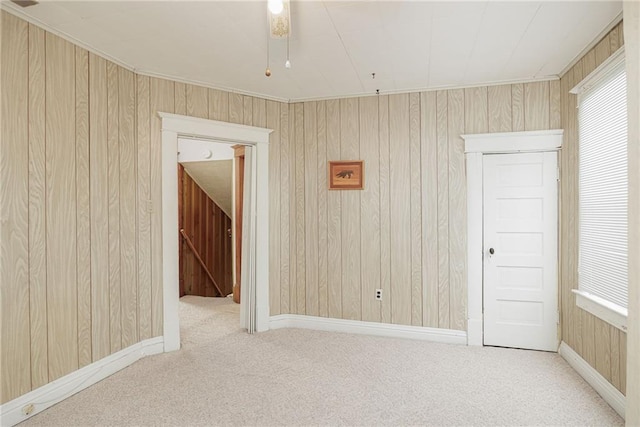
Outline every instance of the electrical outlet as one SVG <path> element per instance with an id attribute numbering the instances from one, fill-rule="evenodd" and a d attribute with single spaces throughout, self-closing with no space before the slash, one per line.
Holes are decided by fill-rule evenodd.
<path id="1" fill-rule="evenodd" d="M 376 289 L 375 294 L 375 299 L 378 300 L 382 300 L 382 289 Z"/>

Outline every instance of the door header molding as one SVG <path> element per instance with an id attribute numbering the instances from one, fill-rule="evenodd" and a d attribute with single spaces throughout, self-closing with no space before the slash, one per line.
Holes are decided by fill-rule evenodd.
<path id="1" fill-rule="evenodd" d="M 564 129 L 555 129 L 553 130 L 516 132 L 498 133 L 474 134 L 460 135 L 465 141 L 465 153 L 512 153 L 525 152 L 548 151 L 556 151 L 561 149 Z"/>

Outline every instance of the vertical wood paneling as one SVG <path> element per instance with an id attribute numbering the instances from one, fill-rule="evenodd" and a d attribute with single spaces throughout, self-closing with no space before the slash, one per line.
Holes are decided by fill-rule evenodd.
<path id="1" fill-rule="evenodd" d="M 209 119 L 214 120 L 225 121 L 229 121 L 229 93 L 227 92 L 215 89 L 209 89 Z"/>
<path id="2" fill-rule="evenodd" d="M 620 40 L 618 32 L 619 32 L 620 26 L 621 25 L 618 25 L 612 29 L 609 34 L 610 49 L 610 53 L 614 53 L 620 46 Z"/>
<path id="3" fill-rule="evenodd" d="M 627 372 L 627 337 L 626 333 L 620 333 L 620 358 L 619 362 L 620 378 L 620 386 L 619 390 L 624 394 L 626 394 Z"/>
<path id="4" fill-rule="evenodd" d="M 318 201 L 318 307 L 319 315 L 323 317 L 328 317 L 328 246 L 327 242 L 328 234 L 327 208 L 328 198 L 327 163 L 327 134 L 326 111 L 326 101 L 318 101 L 317 106 L 317 173 L 318 183 L 317 187 Z"/>
<path id="5" fill-rule="evenodd" d="M 487 133 L 489 121 L 488 116 L 488 92 L 487 87 L 478 87 L 476 88 L 469 88 L 464 90 L 464 115 L 463 117 L 464 133 L 470 134 L 483 133 Z M 498 109 L 498 116 L 501 111 Z"/>
<path id="6" fill-rule="evenodd" d="M 362 315 L 361 302 L 361 280 L 360 211 L 360 191 L 341 191 L 342 258 L 343 262 L 342 275 L 342 314 L 344 319 L 360 320 Z M 340 134 L 340 142 L 341 146 L 340 155 L 343 160 L 356 160 L 360 158 L 359 123 L 359 107 L 357 98 L 340 99 L 340 115 L 341 119 Z"/>
<path id="7" fill-rule="evenodd" d="M 327 260 L 328 268 L 327 281 L 328 279 L 328 316 L 335 318 L 342 318 L 342 268 L 341 219 L 342 215 L 341 196 L 340 191 L 329 191 L 327 197 L 327 205 L 328 235 L 327 240 L 328 256 Z M 328 100 L 326 104 L 327 126 L 327 157 L 328 161 L 341 159 L 340 146 L 340 105 L 338 100 Z"/>
<path id="8" fill-rule="evenodd" d="M 48 345 L 49 381 L 54 380 L 78 368 L 77 311 L 76 256 L 61 257 L 60 254 L 76 254 L 76 181 L 75 148 L 75 47 L 61 38 L 47 33 L 46 38 L 46 142 L 47 266 Z"/>
<path id="9" fill-rule="evenodd" d="M 524 84 L 514 84 L 511 86 L 512 100 L 512 130 L 513 132 L 525 130 L 525 117 L 524 94 Z"/>
<path id="10" fill-rule="evenodd" d="M 110 297 L 110 344 L 112 353 L 122 349 L 121 324 L 121 309 L 120 262 L 121 258 L 120 251 L 120 169 L 119 136 L 119 115 L 118 111 L 119 105 L 118 97 L 119 93 L 119 83 L 118 66 L 111 62 L 107 62 L 107 133 L 108 155 L 108 202 L 109 275 Z"/>
<path id="11" fill-rule="evenodd" d="M 318 194 L 317 189 L 318 185 L 317 162 L 317 109 L 316 102 L 305 102 L 303 106 L 304 120 L 304 186 L 304 208 L 306 273 L 305 284 L 306 309 L 305 314 L 314 316 L 318 316 L 319 312 L 318 261 L 319 248 L 318 243 Z"/>
<path id="12" fill-rule="evenodd" d="M 270 254 L 269 267 L 269 279 L 270 315 L 276 315 L 281 313 L 280 303 L 281 291 L 280 268 L 281 262 L 280 253 L 281 232 L 280 213 L 280 165 L 281 137 L 280 124 L 281 118 L 280 103 L 273 101 L 267 101 L 265 105 L 266 126 L 274 131 L 270 134 L 269 155 L 269 192 L 270 198 L 269 217 L 270 223 L 269 227 L 270 233 L 269 256 Z"/>
<path id="13" fill-rule="evenodd" d="M 151 268 L 150 193 L 150 78 L 145 76 L 137 76 L 136 92 L 137 162 L 137 246 L 138 264 L 137 268 L 138 284 L 138 333 L 141 340 L 151 338 L 152 334 L 151 321 Z"/>
<path id="14" fill-rule="evenodd" d="M 595 345 L 596 367 L 597 371 L 606 379 L 611 382 L 611 351 L 610 344 L 611 340 L 610 333 L 610 325 L 602 320 L 596 318 L 594 324 L 595 330 L 594 337 L 596 343 L 602 343 L 602 345 Z"/>
<path id="15" fill-rule="evenodd" d="M 610 325 L 608 325 L 610 329 L 610 343 L 609 345 L 611 349 L 611 384 L 620 391 L 620 335 L 625 333 L 616 328 Z"/>
<path id="16" fill-rule="evenodd" d="M 422 241 L 423 321 L 422 326 L 433 327 L 438 327 L 438 214 L 438 182 L 437 145 L 436 92 L 426 92 L 421 94 L 421 149 L 422 193 L 421 197 L 422 205 Z"/>
<path id="17" fill-rule="evenodd" d="M 596 319 L 588 312 L 581 310 L 582 316 L 582 329 L 581 333 L 583 344 L 583 357 L 592 367 L 596 368 L 596 354 L 595 331 L 595 327 L 594 323 Z"/>
<path id="18" fill-rule="evenodd" d="M 289 104 L 289 199 L 289 282 L 290 286 L 289 291 L 289 307 L 290 313 L 297 313 L 298 309 L 296 275 L 296 259 L 297 255 L 296 238 L 296 199 L 295 195 L 296 187 L 295 181 L 296 177 L 296 114 L 294 104 Z"/>
<path id="19" fill-rule="evenodd" d="M 438 328 L 449 328 L 449 222 L 449 192 L 448 188 L 449 182 L 449 154 L 447 133 L 448 129 L 447 119 L 448 97 L 446 91 L 437 91 L 436 96 L 436 125 L 437 147 L 438 181 L 438 194 L 437 198 L 438 210 L 438 321 Z"/>
<path id="20" fill-rule="evenodd" d="M 0 171 L 1 218 L 0 227 L 0 278 L 2 282 L 0 296 L 3 303 L 1 313 L 0 371 L 2 378 L 0 389 L 0 402 L 5 403 L 31 390 L 29 306 L 29 237 L 28 222 L 29 200 L 29 125 L 28 121 L 29 95 L 29 59 L 28 55 L 29 33 L 27 23 L 3 11 L 1 15 L 1 45 L 0 82 L 3 88 L 0 92 L 2 113 Z"/>
<path id="21" fill-rule="evenodd" d="M 252 123 L 253 126 L 262 127 L 267 127 L 267 110 L 266 100 L 259 98 L 252 98 L 253 107 L 252 108 L 252 116 L 253 114 Z M 270 129 L 275 130 L 274 127 Z M 275 127 L 275 121 L 274 124 Z"/>
<path id="22" fill-rule="evenodd" d="M 252 125 L 253 111 L 253 98 L 249 96 L 244 96 L 242 97 L 243 109 L 243 119 L 242 123 L 250 126 Z"/>
<path id="23" fill-rule="evenodd" d="M 578 68 L 578 67 L 582 67 L 583 71 L 582 75 L 586 76 L 592 72 L 596 67 L 595 48 L 593 48 L 574 66 L 572 70 L 565 75 L 565 78 L 572 74 L 572 71 Z M 575 84 L 579 83 L 579 81 L 573 83 Z M 573 89 L 571 87 L 569 90 Z"/>
<path id="24" fill-rule="evenodd" d="M 89 122 L 89 55 L 87 50 L 75 47 L 75 82 L 76 100 L 75 104 L 76 126 L 75 132 L 76 148 L 76 190 L 77 208 L 76 215 L 77 227 L 76 231 L 77 249 L 77 282 L 78 304 L 77 316 L 78 322 L 78 357 L 79 367 L 86 366 L 92 362 L 91 352 L 91 255 L 90 179 Z"/>
<path id="25" fill-rule="evenodd" d="M 575 205 L 577 146 L 575 140 L 575 111 L 567 111 L 576 98 L 565 94 L 570 80 L 474 88 L 460 90 L 289 104 L 141 76 L 128 71 L 3 13 L 2 91 L 3 137 L 1 169 L 2 178 L 3 214 L 17 231 L 7 241 L 8 225 L 2 223 L 2 281 L 27 283 L 19 289 L 3 286 L 2 298 L 18 301 L 9 308 L 2 306 L 2 320 L 23 318 L 22 330 L 2 330 L 2 358 L 13 362 L 11 373 L 3 366 L 2 400 L 18 395 L 140 340 L 162 334 L 161 165 L 161 122 L 155 113 L 162 111 L 272 128 L 270 149 L 270 304 L 272 314 L 295 313 L 459 329 L 465 329 L 466 293 L 466 221 L 464 159 L 460 134 L 565 127 L 561 217 L 563 281 L 575 279 L 575 240 L 577 225 L 569 207 Z M 562 289 L 563 337 L 620 389 L 625 388 L 626 335 L 576 308 L 569 286 Z M 327 191 L 327 160 L 365 160 L 365 189 L 361 191 Z M 574 84 L 620 46 L 622 32 L 619 26 L 580 61 L 568 75 Z M 229 225 L 201 196 L 196 201 L 200 228 L 205 231 Z M 225 278 L 231 273 L 209 250 L 214 243 L 229 244 L 222 232 L 198 242 Z M 199 282 L 206 294 L 205 276 L 192 265 L 184 273 L 203 279 Z M 58 255 L 71 249 L 75 255 L 61 263 Z M 372 295 L 377 288 L 383 289 L 383 301 L 376 301 Z"/>
<path id="26" fill-rule="evenodd" d="M 207 119 L 209 116 L 209 90 L 205 87 L 188 84 L 186 87 L 186 107 L 187 115 Z M 175 104 L 178 104 L 177 99 Z"/>
<path id="27" fill-rule="evenodd" d="M 182 115 L 187 115 L 187 85 L 183 83 L 176 82 L 174 86 L 175 108 L 175 113 Z M 208 117 L 208 111 L 207 114 Z"/>
<path id="28" fill-rule="evenodd" d="M 390 183 L 390 220 L 394 228 L 390 238 L 391 268 L 391 319 L 392 323 L 411 325 L 412 315 L 410 308 L 412 299 L 411 274 L 411 224 L 410 211 L 407 207 L 407 202 L 410 198 L 410 135 L 409 94 L 404 94 L 389 96 Z"/>
<path id="29" fill-rule="evenodd" d="M 28 177 L 29 189 L 28 223 L 29 231 L 29 303 L 31 346 L 31 385 L 33 389 L 48 383 L 47 314 L 46 243 L 46 191 L 45 168 L 46 155 L 45 146 L 45 32 L 37 27 L 29 24 L 29 99 L 28 112 L 29 124 L 28 128 L 29 142 L 28 160 L 29 159 Z M 79 241 L 78 260 L 78 269 L 82 266 L 80 258 L 84 255 L 80 251 Z M 81 150 L 81 143 L 77 150 Z M 80 179 L 84 178 L 81 172 Z"/>
<path id="30" fill-rule="evenodd" d="M 360 223 L 361 227 L 361 270 L 362 290 L 361 294 L 362 320 L 380 322 L 380 309 L 381 301 L 375 299 L 375 290 L 381 288 L 380 281 L 380 205 L 379 152 L 378 99 L 374 97 L 366 97 L 359 100 L 360 157 L 364 162 L 365 168 L 365 189 L 361 193 Z"/>
<path id="31" fill-rule="evenodd" d="M 239 94 L 233 93 L 228 93 L 228 118 L 229 122 L 234 123 L 242 124 L 244 120 L 244 113 L 243 96 Z"/>
<path id="32" fill-rule="evenodd" d="M 422 272 L 422 209 L 421 194 L 422 180 L 421 167 L 420 122 L 421 118 L 420 113 L 420 93 L 412 93 L 409 95 L 410 133 L 410 200 L 411 268 L 411 324 L 415 326 L 422 326 L 423 317 Z"/>
<path id="33" fill-rule="evenodd" d="M 488 129 L 490 133 L 501 132 L 510 132 L 512 129 L 513 120 L 512 115 L 512 85 L 500 85 L 498 86 L 492 86 L 488 87 Z"/>
<path id="34" fill-rule="evenodd" d="M 557 129 L 561 128 L 561 110 L 560 87 L 560 80 L 549 81 L 550 89 L 550 99 L 549 104 L 550 112 L 549 125 L 549 129 Z"/>
<path id="35" fill-rule="evenodd" d="M 618 25 L 618 36 L 619 38 L 618 43 L 619 47 L 623 46 L 624 44 L 624 21 L 621 21 Z"/>
<path id="36" fill-rule="evenodd" d="M 595 55 L 596 67 L 600 65 L 603 62 L 610 56 L 611 52 L 611 47 L 609 35 L 606 35 L 595 47 Z"/>
<path id="37" fill-rule="evenodd" d="M 289 197 L 289 261 L 290 289 L 289 296 L 290 312 L 294 314 L 298 313 L 297 292 L 297 279 L 296 275 L 297 261 L 297 244 L 296 239 L 297 229 L 296 220 L 297 222 L 296 211 L 296 165 L 297 161 L 296 154 L 297 145 L 296 136 L 296 123 L 295 104 L 289 104 L 289 174 L 290 184 L 289 188 L 290 192 Z"/>
<path id="38" fill-rule="evenodd" d="M 161 157 L 161 120 L 156 112 L 165 112 L 172 113 L 174 109 L 174 83 L 162 79 L 150 78 L 150 107 L 151 117 L 150 137 L 151 148 L 150 171 L 151 223 L 151 304 L 152 336 L 162 336 L 163 325 L 162 298 L 162 227 L 161 206 L 162 196 L 161 173 L 162 166 Z"/>
<path id="39" fill-rule="evenodd" d="M 550 111 L 549 104 L 550 94 L 548 81 L 529 83 L 524 84 L 524 95 L 525 131 L 542 130 L 549 129 Z"/>
<path id="40" fill-rule="evenodd" d="M 296 300 L 296 314 L 306 314 L 306 262 L 305 239 L 305 166 L 304 133 L 304 106 L 301 102 L 294 105 L 294 123 L 295 135 L 294 139 L 295 149 L 295 167 L 294 171 L 295 175 L 295 225 L 296 231 L 295 237 L 296 263 L 295 272 Z"/>
<path id="41" fill-rule="evenodd" d="M 608 325 L 610 332 L 610 350 L 611 348 L 610 361 L 611 374 L 610 383 L 620 391 L 620 335 L 625 333 L 610 325 Z"/>
<path id="42" fill-rule="evenodd" d="M 385 323 L 391 323 L 391 276 L 390 231 L 391 227 L 390 216 L 390 177 L 389 160 L 390 152 L 389 129 L 389 95 L 378 96 L 379 135 L 380 147 L 379 153 L 380 157 L 380 255 L 381 259 L 380 268 L 380 280 L 383 297 L 381 303 L 381 321 Z"/>
<path id="43" fill-rule="evenodd" d="M 135 127 L 135 77 L 133 73 L 119 67 L 119 154 L 120 182 L 120 250 L 121 320 L 122 347 L 125 348 L 138 342 L 137 311 L 138 304 L 137 279 L 137 258 L 136 235 L 137 231 L 136 222 L 136 205 L 137 199 L 136 188 L 132 183 L 136 182 L 136 154 Z"/>
<path id="44" fill-rule="evenodd" d="M 465 125 L 465 99 L 463 90 L 450 90 L 448 94 L 448 110 L 449 190 L 449 298 L 450 329 L 466 330 L 466 293 L 467 276 L 466 267 L 467 249 L 466 242 L 467 238 L 466 215 L 466 182 L 464 148 L 464 142 L 460 136 L 464 133 Z M 474 112 L 470 117 L 482 117 L 485 123 L 481 128 L 487 129 L 486 114 Z M 486 100 L 480 104 L 479 110 L 486 110 Z M 486 98 L 475 96 L 476 100 Z"/>
<path id="45" fill-rule="evenodd" d="M 108 228 L 108 164 L 107 135 L 107 82 L 106 61 L 99 56 L 89 53 L 89 96 L 90 106 L 89 110 L 90 132 L 90 188 L 91 210 L 91 289 L 92 317 L 91 321 L 92 329 L 92 360 L 96 361 L 110 354 L 109 285 L 109 269 L 108 259 L 109 251 Z"/>
<path id="46" fill-rule="evenodd" d="M 280 113 L 280 184 L 279 188 L 280 194 L 280 261 L 280 303 L 281 313 L 291 313 L 290 296 L 290 289 L 291 285 L 290 276 L 290 217 L 289 213 L 290 203 L 290 152 L 289 129 L 289 104 L 281 104 Z"/>

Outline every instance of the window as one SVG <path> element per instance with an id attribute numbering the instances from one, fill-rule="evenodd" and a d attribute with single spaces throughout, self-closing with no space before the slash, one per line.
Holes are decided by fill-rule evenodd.
<path id="1" fill-rule="evenodd" d="M 578 89 L 579 181 L 579 233 L 579 254 L 577 304 L 620 329 L 626 330 L 627 302 L 627 212 L 628 196 L 627 151 L 627 123 L 626 78 L 624 56 L 621 50 L 584 80 Z"/>

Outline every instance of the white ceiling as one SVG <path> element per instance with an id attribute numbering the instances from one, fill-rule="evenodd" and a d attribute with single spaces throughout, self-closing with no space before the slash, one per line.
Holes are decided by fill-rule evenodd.
<path id="1" fill-rule="evenodd" d="M 273 39 L 269 41 L 272 77 L 266 78 L 267 16 L 266 1 L 56 1 L 47 0 L 25 9 L 3 2 L 8 8 L 17 9 L 63 34 L 139 72 L 284 100 L 303 100 L 375 93 L 377 88 L 382 93 L 541 79 L 556 76 L 622 12 L 621 1 L 530 1 L 506 2 L 484 1 L 463 2 L 387 1 L 315 1 L 293 0 L 291 4 L 292 36 L 290 42 L 291 69 L 285 69 L 286 41 Z"/>
<path id="2" fill-rule="evenodd" d="M 232 190 L 233 160 L 214 160 L 212 161 L 188 162 L 182 164 L 186 171 L 201 189 L 231 218 L 232 212 Z"/>

